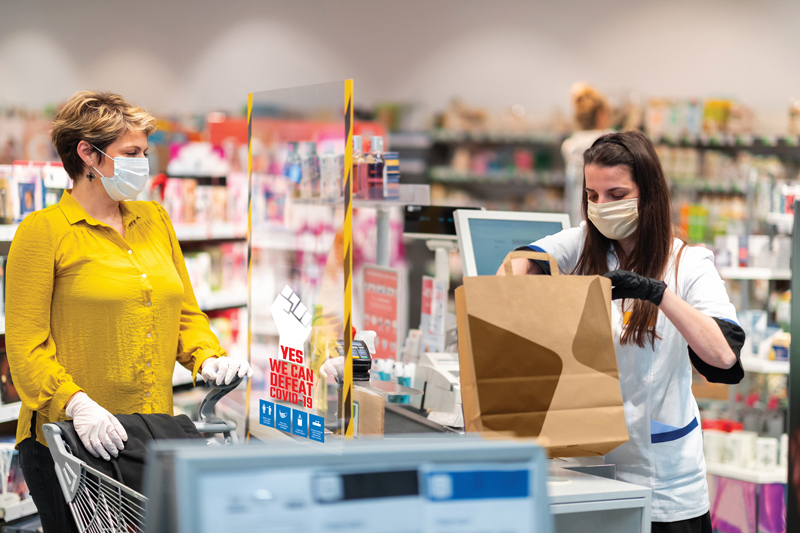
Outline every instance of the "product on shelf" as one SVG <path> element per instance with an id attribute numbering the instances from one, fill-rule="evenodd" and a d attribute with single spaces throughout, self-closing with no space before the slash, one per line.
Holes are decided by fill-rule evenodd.
<path id="1" fill-rule="evenodd" d="M 14 204 L 14 220 L 18 222 L 31 213 L 42 208 L 42 201 L 40 172 L 37 167 L 29 166 L 15 165 L 13 171 L 13 185 L 15 194 L 12 195 L 12 200 Z"/>
<path id="2" fill-rule="evenodd" d="M 243 172 L 233 172 L 227 176 L 226 183 L 227 220 L 235 225 L 242 225 L 247 223 L 249 207 L 249 183 L 247 174 Z"/>
<path id="3" fill-rule="evenodd" d="M 300 196 L 303 198 L 311 198 L 320 197 L 321 193 L 320 182 L 320 162 L 317 154 L 315 142 L 305 142 L 306 154 L 302 159 L 301 172 L 302 176 L 300 186 Z"/>
<path id="4" fill-rule="evenodd" d="M 231 170 L 230 165 L 221 147 L 215 146 L 207 142 L 190 142 L 185 144 L 173 143 L 170 147 L 170 156 L 166 174 L 173 176 L 193 176 L 216 177 L 226 176 Z"/>
<path id="5" fill-rule="evenodd" d="M 320 158 L 320 179 L 321 193 L 322 197 L 333 198 L 342 196 L 343 157 L 337 156 L 333 151 L 325 151 Z"/>
<path id="6" fill-rule="evenodd" d="M 71 180 L 62 165 L 52 164 L 46 164 L 42 166 L 43 207 L 48 207 L 57 204 L 66 189 L 71 188 Z M 4 194 L 1 182 L 0 185 L 0 202 L 2 202 Z M 3 219 L 2 214 L 0 214 L 0 219 Z"/>
<path id="7" fill-rule="evenodd" d="M 0 165 L 0 224 L 8 224 L 12 223 L 14 218 L 12 196 L 13 176 L 11 166 L 4 165 Z"/>
<path id="8" fill-rule="evenodd" d="M 383 184 L 383 196 L 387 199 L 399 199 L 400 195 L 400 169 L 399 154 L 396 152 L 386 152 L 384 155 L 385 162 Z"/>
<path id="9" fill-rule="evenodd" d="M 751 108 L 737 101 L 728 99 L 707 99 L 703 101 L 696 99 L 684 99 L 674 100 L 659 98 L 654 98 L 647 101 L 645 113 L 645 130 L 652 139 L 667 138 L 673 140 L 685 139 L 696 140 L 703 136 L 713 137 L 721 135 L 752 135 L 754 127 L 754 114 Z"/>
<path id="10" fill-rule="evenodd" d="M 213 311 L 208 312 L 210 326 L 220 342 L 220 346 L 232 357 L 246 357 L 247 353 L 247 328 L 248 320 L 246 308 L 233 308 L 229 309 Z"/>
<path id="11" fill-rule="evenodd" d="M 283 175 L 295 184 L 300 184 L 302 177 L 302 161 L 298 149 L 299 143 L 295 142 L 289 142 L 289 150 L 287 154 L 283 168 Z"/>
<path id="12" fill-rule="evenodd" d="M 151 197 L 163 205 L 173 224 L 210 226 L 216 223 L 230 222 L 237 227 L 243 227 L 247 221 L 247 175 L 240 173 L 231 173 L 231 175 L 221 178 L 205 178 L 171 177 L 163 179 L 163 195 L 155 195 Z"/>
<path id="13" fill-rule="evenodd" d="M 0 165 L 0 224 L 7 224 L 13 222 L 19 222 L 32 212 L 58 203 L 65 189 L 71 187 L 71 181 L 60 163 L 28 161 L 17 160 L 13 165 Z"/>
<path id="14" fill-rule="evenodd" d="M 7 404 L 21 401 L 15 387 L 11 374 L 5 346 L 5 337 L 0 340 L 0 398 L 3 404 Z"/>
<path id="15" fill-rule="evenodd" d="M 216 293 L 245 292 L 247 284 L 247 245 L 243 242 L 230 242 L 215 246 L 207 246 L 201 251 L 185 252 L 184 259 L 195 296 L 201 303 Z"/>
<path id="16" fill-rule="evenodd" d="M 367 175 L 366 160 L 363 151 L 362 137 L 359 135 L 354 135 L 353 140 L 352 189 L 354 195 L 358 193 L 359 191 L 367 189 Z"/>
<path id="17" fill-rule="evenodd" d="M 370 151 L 365 157 L 367 173 L 367 190 L 365 195 L 364 191 L 360 191 L 360 196 L 372 199 L 383 199 L 383 195 L 384 172 L 385 162 L 383 154 L 383 138 L 379 136 L 373 136 L 370 143 Z"/>
<path id="18" fill-rule="evenodd" d="M 197 183 L 197 179 L 187 178 L 172 178 L 174 179 L 178 179 L 181 185 L 182 211 L 180 218 L 181 222 L 190 224 L 195 223 L 197 208 L 197 199 L 196 195 Z"/>

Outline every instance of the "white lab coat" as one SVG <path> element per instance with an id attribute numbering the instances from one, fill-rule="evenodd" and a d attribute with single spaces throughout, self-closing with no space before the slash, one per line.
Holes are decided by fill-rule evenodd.
<path id="1" fill-rule="evenodd" d="M 626 421 L 631 440 L 607 455 L 606 460 L 616 464 L 619 480 L 653 488 L 652 521 L 669 522 L 693 518 L 704 514 L 710 509 L 698 405 L 691 391 L 692 373 L 687 342 L 662 312 L 658 314 L 657 331 L 662 339 L 656 341 L 654 349 L 647 345 L 643 348 L 633 345 L 620 346 L 619 340 L 623 323 L 622 300 L 612 302 L 612 322 L 614 326 L 615 345 Z M 699 247 L 687 247 L 682 254 L 676 283 L 674 263 L 682 243 L 676 238 L 669 266 L 664 279 L 669 289 L 702 312 L 712 317 L 737 323 L 736 313 L 714 264 L 712 251 Z M 569 274 L 576 265 L 584 240 L 585 222 L 578 226 L 532 243 L 531 247 L 545 251 L 555 258 L 562 273 Z M 618 269 L 617 259 L 612 250 L 609 254 L 609 270 Z"/>

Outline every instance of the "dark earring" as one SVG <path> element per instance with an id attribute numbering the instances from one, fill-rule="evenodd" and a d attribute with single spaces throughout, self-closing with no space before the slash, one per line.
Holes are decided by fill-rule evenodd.
<path id="1" fill-rule="evenodd" d="M 91 170 L 86 174 L 86 178 L 90 181 L 88 182 L 93 182 L 95 178 L 95 176 L 92 170 Z"/>

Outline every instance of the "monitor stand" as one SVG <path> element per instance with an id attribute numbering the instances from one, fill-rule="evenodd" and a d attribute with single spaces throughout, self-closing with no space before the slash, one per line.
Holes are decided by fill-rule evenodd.
<path id="1" fill-rule="evenodd" d="M 438 280 L 446 281 L 449 287 L 450 276 L 449 263 L 449 256 L 451 251 L 458 250 L 458 243 L 452 240 L 436 239 L 426 240 L 426 245 L 428 249 L 435 252 L 435 273 L 434 277 Z"/>

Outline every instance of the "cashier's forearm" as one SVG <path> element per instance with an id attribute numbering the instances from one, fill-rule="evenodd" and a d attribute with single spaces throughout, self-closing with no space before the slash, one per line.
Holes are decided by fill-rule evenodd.
<path id="1" fill-rule="evenodd" d="M 736 362 L 736 356 L 729 345 L 717 323 L 710 317 L 699 311 L 668 289 L 665 292 L 659 308 L 686 340 L 698 357 L 710 365 L 718 368 L 727 369 L 732 367 Z"/>

